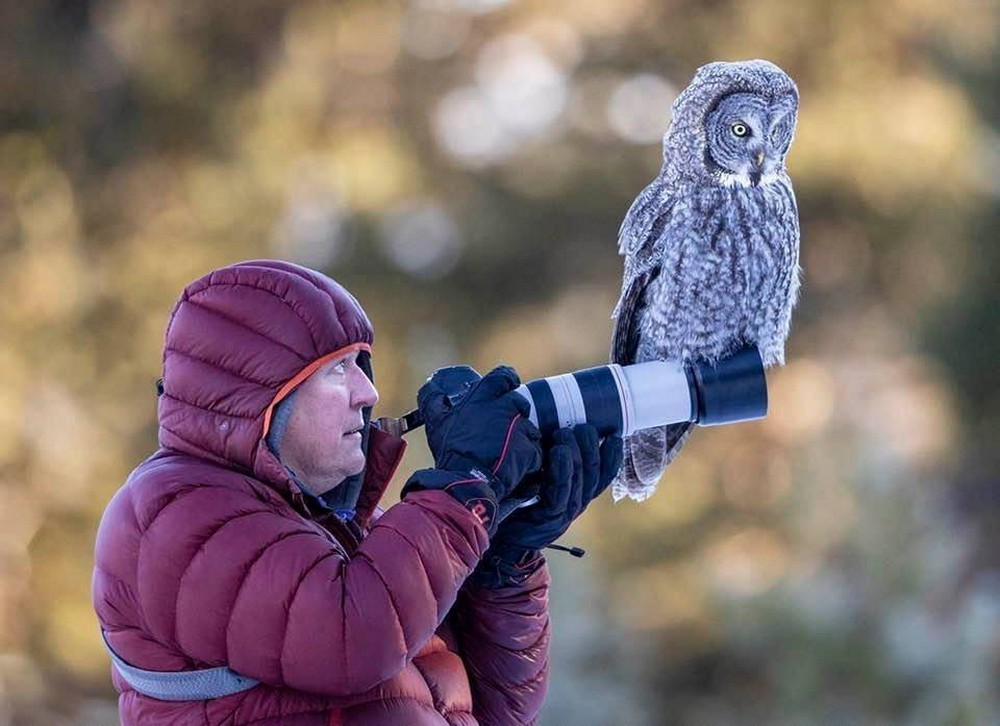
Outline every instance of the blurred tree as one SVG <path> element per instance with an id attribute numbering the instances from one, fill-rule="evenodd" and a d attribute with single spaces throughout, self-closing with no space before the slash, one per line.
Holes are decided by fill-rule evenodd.
<path id="1" fill-rule="evenodd" d="M 980 207 L 959 230 L 968 243 L 963 258 L 962 289 L 934 310 L 925 328 L 926 345 L 947 368 L 961 404 L 962 436 L 961 457 L 951 497 L 961 521 L 975 532 L 976 546 L 971 550 L 954 596 L 959 601 L 975 593 L 989 573 L 1000 571 L 1000 449 L 997 445 L 997 435 L 1000 430 L 1000 388 L 990 362 L 1000 355 L 1000 253 L 994 241 L 1000 233 L 1000 185 L 997 180 L 1000 162 L 1000 56 L 995 46 L 971 59 L 946 48 L 936 47 L 941 65 L 961 81 L 985 128 L 979 143 L 979 158 L 973 172 L 979 185 Z"/>

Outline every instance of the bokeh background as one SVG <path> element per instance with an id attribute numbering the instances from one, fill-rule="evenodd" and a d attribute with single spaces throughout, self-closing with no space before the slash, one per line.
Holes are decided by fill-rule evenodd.
<path id="1" fill-rule="evenodd" d="M 419 383 L 438 365 L 467 360 L 483 370 L 505 361 L 530 378 L 605 362 L 621 274 L 615 235 L 629 203 L 657 171 L 671 100 L 705 61 L 762 57 L 782 65 L 800 84 L 801 116 L 789 163 L 801 207 L 804 283 L 783 368 L 770 374 L 771 413 L 765 421 L 697 432 L 652 499 L 641 505 L 599 501 L 565 540 L 590 550 L 584 561 L 551 554 L 555 638 L 552 685 L 544 725 L 900 724 L 925 726 L 1000 724 L 1000 244 L 1000 63 L 997 3 L 983 0 L 712 0 L 414 0 L 410 2 L 25 0 L 0 4 L 0 613 L 0 724 L 117 724 L 108 664 L 89 601 L 93 538 L 103 507 L 133 466 L 155 448 L 155 383 L 167 313 L 184 284 L 217 266 L 254 257 L 279 256 L 326 271 L 354 291 L 376 322 L 376 372 L 383 415 L 408 411 Z M 411 469 L 428 461 L 418 434 L 408 455 Z"/>

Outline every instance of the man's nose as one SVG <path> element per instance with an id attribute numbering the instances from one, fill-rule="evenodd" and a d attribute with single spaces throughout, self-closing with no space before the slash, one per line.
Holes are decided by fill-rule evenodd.
<path id="1" fill-rule="evenodd" d="M 377 390 L 372 382 L 363 371 L 357 369 L 355 383 L 353 389 L 353 401 L 355 405 L 362 407 L 369 407 L 373 406 L 378 402 L 379 398 Z"/>

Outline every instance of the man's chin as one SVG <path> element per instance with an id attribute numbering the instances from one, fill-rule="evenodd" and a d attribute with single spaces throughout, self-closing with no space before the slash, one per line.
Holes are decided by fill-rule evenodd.
<path id="1" fill-rule="evenodd" d="M 356 456 L 351 459 L 352 466 L 345 467 L 351 472 L 347 476 L 354 476 L 364 471 L 366 463 L 366 459 L 360 448 L 357 451 Z"/>

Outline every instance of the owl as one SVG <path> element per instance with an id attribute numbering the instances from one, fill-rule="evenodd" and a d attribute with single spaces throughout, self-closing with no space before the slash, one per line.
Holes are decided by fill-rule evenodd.
<path id="1" fill-rule="evenodd" d="M 663 165 L 657 177 L 635 198 L 619 231 L 619 253 L 625 258 L 622 295 L 613 313 L 612 361 L 622 365 L 661 359 L 713 362 L 750 343 L 758 346 L 765 366 L 784 364 L 784 346 L 799 288 L 799 227 L 796 203 L 785 162 L 797 123 L 798 93 L 794 81 L 776 65 L 760 59 L 742 62 L 717 62 L 702 66 L 672 106 L 672 120 L 663 140 Z M 624 462 L 612 488 L 615 501 L 628 496 L 640 502 L 652 494 L 662 474 L 689 436 L 693 423 L 683 423 L 639 431 L 626 439 Z"/>

